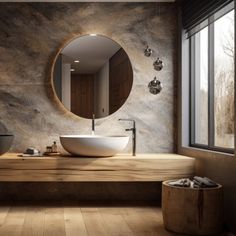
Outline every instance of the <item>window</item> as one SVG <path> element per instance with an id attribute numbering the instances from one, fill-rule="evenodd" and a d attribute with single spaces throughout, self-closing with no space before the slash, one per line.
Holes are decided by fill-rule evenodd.
<path id="1" fill-rule="evenodd" d="M 223 11 L 223 9 L 220 14 L 218 13 L 206 20 L 210 23 L 202 29 L 196 32 L 189 38 L 190 42 L 190 66 L 191 88 L 190 92 L 191 106 L 191 110 L 190 145 L 196 147 L 225 152 L 233 152 L 234 148 L 234 10 Z"/>

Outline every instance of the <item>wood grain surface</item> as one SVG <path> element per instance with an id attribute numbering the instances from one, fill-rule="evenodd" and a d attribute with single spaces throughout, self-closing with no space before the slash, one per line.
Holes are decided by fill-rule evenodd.
<path id="1" fill-rule="evenodd" d="M 169 181 L 162 182 L 162 206 L 164 222 L 165 228 L 171 231 L 188 235 L 217 235 L 222 232 L 223 214 L 222 208 L 223 204 L 223 192 L 221 184 L 217 187 L 211 188 L 185 188 L 172 186 L 168 185 Z"/>
<path id="2" fill-rule="evenodd" d="M 50 157 L 20 157 L 15 153 L 9 153 L 0 157 L 0 181 L 75 181 L 79 182 L 96 181 L 161 181 L 165 180 L 186 177 L 194 176 L 194 167 L 195 159 L 184 156 L 173 154 L 141 154 L 135 157 L 128 155 L 119 155 L 114 157 L 104 158 L 90 158 L 86 157 L 74 158 L 66 156 Z"/>

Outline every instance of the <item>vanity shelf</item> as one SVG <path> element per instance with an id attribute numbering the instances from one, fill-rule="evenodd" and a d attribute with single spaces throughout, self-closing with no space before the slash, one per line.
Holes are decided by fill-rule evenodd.
<path id="1" fill-rule="evenodd" d="M 140 154 L 135 157 L 128 155 L 118 155 L 113 157 L 103 158 L 90 158 L 86 157 L 80 158 L 75 158 L 66 156 L 50 157 L 19 157 L 17 153 L 8 153 L 0 157 L 0 181 L 29 182 L 45 182 L 49 181 L 70 182 L 92 182 L 103 181 L 107 182 L 114 181 L 125 181 L 129 182 L 136 181 L 161 181 L 179 178 L 190 177 L 194 175 L 194 171 L 195 159 L 193 158 L 175 154 Z"/>

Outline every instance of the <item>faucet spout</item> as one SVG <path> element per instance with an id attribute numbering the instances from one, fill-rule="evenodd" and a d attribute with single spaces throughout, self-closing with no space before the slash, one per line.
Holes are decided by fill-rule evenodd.
<path id="1" fill-rule="evenodd" d="M 132 131 L 132 147 L 133 145 L 132 150 L 132 155 L 135 156 L 136 156 L 136 127 L 135 120 L 129 119 L 119 119 L 119 121 L 128 121 L 133 122 L 133 127 L 131 128 L 125 129 L 125 131 Z"/>

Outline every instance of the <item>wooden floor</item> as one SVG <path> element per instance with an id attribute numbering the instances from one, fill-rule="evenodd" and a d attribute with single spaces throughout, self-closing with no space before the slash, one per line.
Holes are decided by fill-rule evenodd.
<path id="1" fill-rule="evenodd" d="M 160 207 L 154 206 L 106 206 L 78 204 L 58 204 L 54 206 L 47 204 L 34 205 L 18 204 L 2 204 L 0 207 L 0 236 L 82 236 L 172 236 L 176 235 L 165 230 L 163 226 L 162 215 Z"/>

